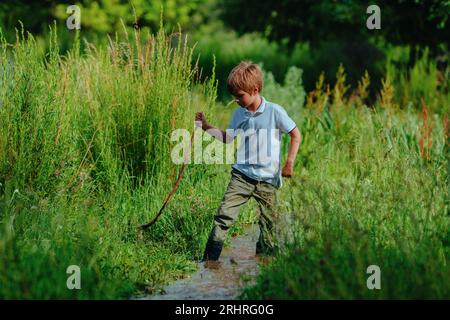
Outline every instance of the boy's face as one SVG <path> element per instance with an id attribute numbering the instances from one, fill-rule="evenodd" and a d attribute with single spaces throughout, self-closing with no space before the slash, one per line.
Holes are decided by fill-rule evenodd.
<path id="1" fill-rule="evenodd" d="M 254 103 L 254 102 L 257 98 L 259 91 L 258 89 L 254 89 L 252 93 L 249 93 L 242 90 L 239 90 L 234 96 L 236 103 L 237 103 L 242 107 L 246 108 L 252 104 Z"/>

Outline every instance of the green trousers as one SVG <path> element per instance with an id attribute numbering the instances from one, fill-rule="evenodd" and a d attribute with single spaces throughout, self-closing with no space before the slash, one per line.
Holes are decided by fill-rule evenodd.
<path id="1" fill-rule="evenodd" d="M 234 168 L 231 173 L 231 178 L 219 208 L 214 219 L 214 226 L 209 236 L 209 241 L 222 244 L 229 229 L 238 217 L 240 209 L 252 197 L 256 200 L 258 207 L 260 234 L 259 239 L 256 245 L 256 254 L 265 254 L 269 255 L 273 254 L 274 248 L 274 226 L 276 215 L 274 208 L 277 188 L 270 183 L 257 181 L 250 178 L 236 170 Z"/>

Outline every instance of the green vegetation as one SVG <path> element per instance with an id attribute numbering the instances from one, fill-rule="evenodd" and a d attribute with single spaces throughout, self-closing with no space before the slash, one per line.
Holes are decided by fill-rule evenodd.
<path id="1" fill-rule="evenodd" d="M 31 35 L 22 36 L 11 46 L 3 40 L 1 47 L 1 70 L 0 143 L 0 296 L 4 298 L 108 298 L 129 295 L 136 285 L 157 286 L 194 269 L 194 260 L 200 256 L 212 220 L 213 210 L 225 187 L 222 182 L 226 173 L 210 166 L 189 166 L 180 187 L 163 217 L 142 239 L 138 238 L 137 227 L 155 215 L 176 179 L 177 168 L 170 159 L 170 133 L 175 128 L 193 128 L 193 110 L 210 110 L 214 101 L 215 90 L 214 79 L 201 84 L 195 81 L 196 67 L 190 65 L 192 50 L 179 41 L 177 47 L 170 48 L 169 39 L 161 31 L 156 37 L 149 36 L 144 47 L 133 45 L 126 39 L 112 42 L 108 50 L 91 46 L 85 53 L 79 53 L 77 44 L 66 56 L 59 57 L 56 37 L 51 39 L 51 50 L 45 58 Z M 73 264 L 81 266 L 83 291 L 69 291 L 66 287 L 66 268 Z"/>
<path id="2" fill-rule="evenodd" d="M 248 59 L 261 64 L 265 72 L 263 96 L 283 106 L 300 127 L 303 136 L 293 178 L 285 180 L 278 202 L 280 216 L 289 222 L 288 239 L 273 262 L 262 269 L 256 284 L 244 290 L 241 298 L 259 299 L 370 298 L 450 298 L 450 229 L 449 184 L 450 91 L 447 38 L 448 9 L 445 1 L 416 1 L 404 11 L 405 1 L 379 2 L 387 11 L 403 12 L 384 30 L 371 37 L 365 27 L 365 6 L 358 0 L 335 5 L 334 1 L 303 1 L 303 13 L 310 17 L 296 21 L 276 4 L 250 1 L 238 17 L 232 14 L 237 1 L 204 0 L 132 1 L 82 1 L 82 30 L 77 32 L 65 29 L 65 2 L 42 1 L 38 7 L 27 1 L 0 3 L 0 281 L 0 298 L 56 299 L 96 299 L 127 298 L 141 292 L 148 293 L 195 270 L 229 177 L 230 165 L 187 165 L 180 186 L 160 219 L 148 232 L 140 234 L 137 227 L 155 216 L 176 181 L 179 167 L 171 161 L 172 131 L 181 127 L 193 131 L 195 111 L 204 111 L 210 123 L 225 128 L 233 109 L 224 105 L 230 100 L 224 89 L 229 70 L 241 60 Z M 80 265 L 82 290 L 68 291 L 66 268 L 71 265 Z M 380 265 L 382 290 L 367 290 L 367 266 Z M 255 5 L 271 16 L 270 24 L 245 24 L 246 9 L 255 12 Z M 242 233 L 244 224 L 255 221 L 253 202 L 243 212 L 231 234 Z M 286 135 L 282 145 L 285 157 L 289 141 Z M 413 30 L 406 22 L 419 21 Z M 21 30 L 19 19 L 30 33 Z M 160 23 L 162 3 L 164 24 Z M 283 2 L 292 6 L 296 1 Z"/>
<path id="3" fill-rule="evenodd" d="M 302 112 L 301 131 L 304 137 L 296 170 L 297 176 L 286 184 L 281 194 L 279 211 L 284 220 L 290 219 L 290 242 L 282 248 L 273 263 L 262 270 L 256 285 L 243 291 L 242 299 L 370 299 L 375 298 L 406 299 L 450 298 L 450 255 L 449 156 L 450 138 L 448 114 L 444 116 L 430 113 L 425 103 L 421 115 L 412 108 L 399 111 L 389 99 L 380 100 L 372 109 L 360 104 L 361 96 L 352 95 L 351 99 L 337 100 L 336 86 L 329 98 L 318 83 L 319 89 L 311 93 L 306 107 Z M 366 268 L 371 265 L 378 265 L 381 269 L 381 290 L 368 290 Z M 342 84 L 344 73 L 339 72 L 337 82 Z M 450 101 L 447 97 L 445 102 L 448 107 Z M 385 91 L 382 96 L 389 96 Z"/>

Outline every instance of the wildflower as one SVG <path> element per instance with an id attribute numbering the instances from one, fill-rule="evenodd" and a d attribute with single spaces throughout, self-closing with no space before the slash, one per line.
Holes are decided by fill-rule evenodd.
<path id="1" fill-rule="evenodd" d="M 429 111 L 425 102 L 422 98 L 422 104 L 423 106 L 421 114 L 422 120 L 422 126 L 420 126 L 420 140 L 419 144 L 421 157 L 425 159 L 425 158 L 429 159 L 430 157 L 433 142 L 432 139 L 432 132 L 433 128 L 432 117 L 429 113 Z"/>

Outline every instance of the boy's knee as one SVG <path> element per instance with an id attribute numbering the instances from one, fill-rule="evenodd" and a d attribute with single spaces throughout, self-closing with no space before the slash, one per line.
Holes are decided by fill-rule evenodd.
<path id="1" fill-rule="evenodd" d="M 214 216 L 214 225 L 219 228 L 225 231 L 229 229 L 230 228 L 233 221 L 233 219 L 227 215 L 218 213 L 218 214 Z"/>
<path id="2" fill-rule="evenodd" d="M 224 227 L 216 224 L 213 228 L 210 233 L 209 238 L 210 239 L 214 241 L 218 241 L 222 242 L 225 240 L 226 234 L 229 228 L 228 227 Z"/>

